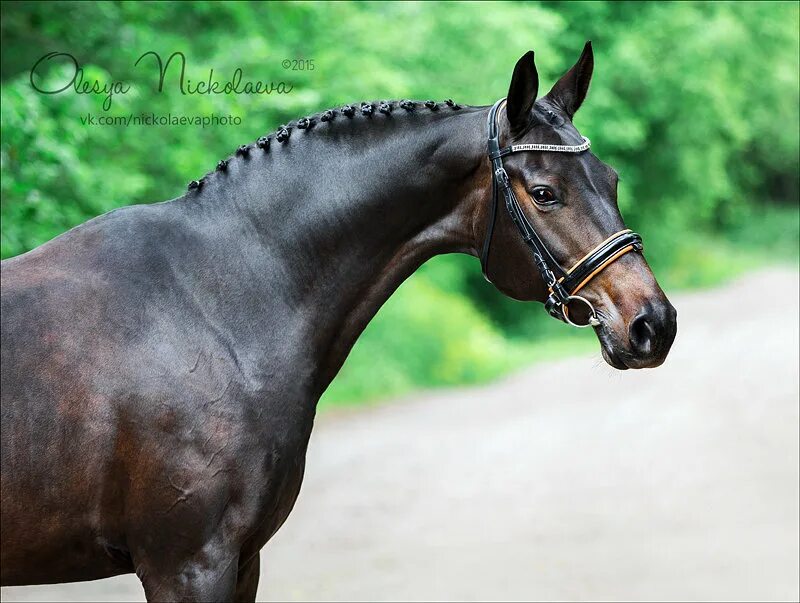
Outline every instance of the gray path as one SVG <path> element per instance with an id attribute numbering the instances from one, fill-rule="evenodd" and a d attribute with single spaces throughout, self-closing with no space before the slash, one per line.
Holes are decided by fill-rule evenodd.
<path id="1" fill-rule="evenodd" d="M 541 365 L 491 386 L 422 395 L 366 411 L 320 419 L 312 437 L 306 480 L 295 511 L 263 555 L 261 600 L 503 599 L 721 599 L 798 600 L 798 277 L 795 271 L 773 270 L 752 275 L 722 289 L 676 297 L 680 332 L 668 364 L 656 371 L 617 373 L 592 357 Z M 133 577 L 124 577 L 91 583 L 2 589 L 2 600 L 142 600 L 142 591 Z"/>

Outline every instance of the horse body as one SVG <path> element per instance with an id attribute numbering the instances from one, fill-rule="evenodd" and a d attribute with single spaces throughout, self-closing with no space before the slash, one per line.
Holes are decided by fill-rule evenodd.
<path id="1" fill-rule="evenodd" d="M 268 141 L 244 148 L 177 200 L 121 209 L 89 221 L 33 251 L 2 263 L 2 523 L 2 584 L 24 584 L 94 579 L 135 570 L 150 600 L 253 600 L 258 582 L 259 550 L 285 521 L 299 492 L 317 402 L 367 323 L 401 282 L 432 255 L 454 252 L 481 255 L 493 178 L 486 155 L 486 107 L 407 102 L 372 104 L 297 122 Z M 558 203 L 547 207 L 525 202 L 524 211 L 567 266 L 623 225 L 616 207 L 615 174 L 591 154 L 556 158 L 545 156 L 510 157 L 505 165 L 521 199 L 542 182 L 557 189 Z M 619 369 L 661 364 L 675 335 L 674 313 L 640 254 L 631 253 L 605 268 L 582 293 L 598 308 L 597 333 L 608 361 Z M 542 101 L 536 101 L 538 82 L 531 52 L 518 62 L 509 93 L 503 139 L 574 143 L 578 135 L 570 120 L 587 89 L 586 49 L 580 61 Z M 486 274 L 502 292 L 522 300 L 544 300 L 548 290 L 509 215 L 499 213 Z"/>
<path id="2" fill-rule="evenodd" d="M 335 374 L 360 331 L 398 284 L 429 256 L 457 245 L 458 237 L 441 222 L 457 204 L 458 193 L 445 182 L 465 176 L 444 165 L 426 172 L 425 182 L 398 179 L 399 174 L 427 171 L 423 161 L 448 141 L 442 118 L 432 116 L 423 137 L 386 136 L 396 123 L 373 124 L 371 132 L 395 146 L 369 158 L 351 159 L 363 169 L 362 185 L 346 190 L 305 174 L 340 170 L 343 140 L 332 154 L 330 139 L 314 137 L 266 154 L 255 148 L 209 179 L 201 190 L 167 203 L 119 209 L 82 225 L 30 253 L 2 262 L 2 448 L 3 584 L 17 584 L 98 578 L 136 570 L 151 598 L 182 596 L 176 576 L 194 575 L 209 566 L 221 594 L 257 561 L 257 552 L 288 516 L 299 490 L 317 400 Z M 453 148 L 439 154 L 450 163 L 465 155 Z M 429 149 L 407 152 L 423 138 Z M 30 524 L 32 509 L 39 521 Z"/>

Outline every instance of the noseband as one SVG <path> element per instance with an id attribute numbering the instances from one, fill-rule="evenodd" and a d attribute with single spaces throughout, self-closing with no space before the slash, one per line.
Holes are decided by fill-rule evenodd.
<path id="1" fill-rule="evenodd" d="M 576 327 L 599 326 L 600 322 L 593 306 L 588 300 L 577 294 L 587 283 L 609 265 L 630 251 L 639 251 L 643 249 L 641 236 L 628 229 L 617 232 L 598 245 L 570 268 L 566 270 L 556 261 L 524 213 L 512 188 L 510 180 L 503 164 L 502 158 L 513 153 L 534 151 L 545 152 L 581 153 L 589 149 L 591 141 L 583 136 L 583 143 L 578 145 L 528 144 L 512 145 L 504 148 L 500 147 L 497 113 L 505 103 L 505 99 L 500 99 L 491 108 L 488 118 L 488 154 L 492 169 L 492 203 L 486 235 L 482 250 L 481 261 L 484 277 L 491 282 L 488 276 L 488 257 L 496 218 L 498 201 L 498 189 L 502 194 L 509 214 L 532 253 L 535 264 L 550 293 L 544 305 L 550 315 Z M 568 305 L 577 302 L 584 304 L 591 313 L 587 324 L 577 324 L 570 319 Z"/>

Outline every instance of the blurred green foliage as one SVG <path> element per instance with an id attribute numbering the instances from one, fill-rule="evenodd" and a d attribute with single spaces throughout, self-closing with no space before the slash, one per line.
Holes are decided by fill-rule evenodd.
<path id="1" fill-rule="evenodd" d="M 536 50 L 542 91 L 575 61 L 586 38 L 594 41 L 596 70 L 589 96 L 575 123 L 593 141 L 594 152 L 621 172 L 620 206 L 629 225 L 644 234 L 648 259 L 666 288 L 710 285 L 769 258 L 798 259 L 798 119 L 800 55 L 798 3 L 623 3 L 611 2 L 489 3 L 89 3 L 7 2 L 2 5 L 1 105 L 2 257 L 17 255 L 96 215 L 122 205 L 158 201 L 181 195 L 187 181 L 209 171 L 217 160 L 286 120 L 344 102 L 380 98 L 453 98 L 466 104 L 488 104 L 505 94 L 515 60 L 531 47 Z M 366 331 L 325 399 L 329 404 L 399 394 L 415 387 L 480 382 L 538 357 L 592 345 L 592 334 L 578 333 L 549 320 L 540 308 L 508 301 L 482 281 L 475 259 L 448 255 L 428 263 L 398 291 Z M 79 117 L 102 114 L 103 96 L 68 93 L 47 96 L 35 92 L 28 83 L 31 66 L 48 51 L 70 52 L 79 60 L 88 80 L 131 82 L 132 92 L 114 97 L 109 115 L 165 114 L 241 116 L 239 127 L 86 127 Z M 241 66 L 246 79 L 288 81 L 296 87 L 289 95 L 182 95 L 176 91 L 154 94 L 155 67 L 133 67 L 137 57 L 151 49 L 166 57 L 178 49 L 188 56 L 187 78 L 201 79 L 211 67 L 222 81 Z M 314 59 L 314 71 L 284 71 L 283 59 Z M 64 79 L 63 65 L 39 70 L 45 79 Z"/>

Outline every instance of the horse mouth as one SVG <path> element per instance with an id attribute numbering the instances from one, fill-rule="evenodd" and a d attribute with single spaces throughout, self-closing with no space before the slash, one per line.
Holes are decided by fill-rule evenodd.
<path id="1" fill-rule="evenodd" d="M 632 367 L 625 361 L 625 352 L 618 347 L 615 343 L 607 329 L 601 326 L 595 330 L 601 345 L 601 353 L 604 360 L 612 367 L 618 370 L 627 370 Z"/>
<path id="2" fill-rule="evenodd" d="M 661 365 L 666 360 L 667 351 L 654 355 L 638 356 L 616 343 L 615 339 L 605 331 L 601 330 L 598 334 L 598 338 L 601 344 L 601 352 L 604 359 L 610 366 L 618 370 L 653 368 Z"/>
<path id="3" fill-rule="evenodd" d="M 621 370 L 627 370 L 630 368 L 619 355 L 611 351 L 604 345 L 602 348 L 602 355 L 605 361 L 611 366 L 616 369 Z"/>

